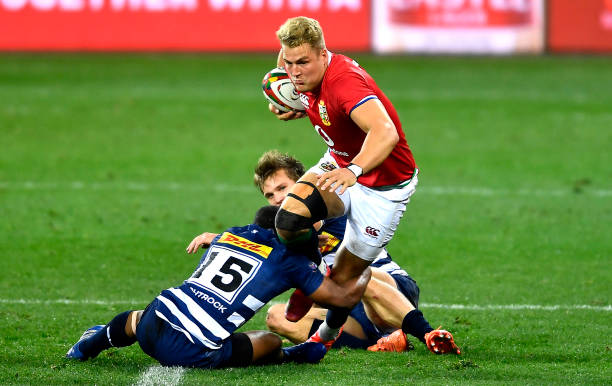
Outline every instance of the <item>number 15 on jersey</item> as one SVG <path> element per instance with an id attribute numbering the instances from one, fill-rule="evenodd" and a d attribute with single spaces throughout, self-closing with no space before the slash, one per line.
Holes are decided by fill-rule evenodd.
<path id="1" fill-rule="evenodd" d="M 245 253 L 225 247 L 214 245 L 208 251 L 206 258 L 194 273 L 187 281 L 202 287 L 216 294 L 231 304 L 239 293 L 250 281 L 256 274 L 262 262 L 258 259 Z"/>

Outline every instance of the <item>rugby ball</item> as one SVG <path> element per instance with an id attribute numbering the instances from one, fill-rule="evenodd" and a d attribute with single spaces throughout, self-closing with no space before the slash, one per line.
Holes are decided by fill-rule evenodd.
<path id="1" fill-rule="evenodd" d="M 304 107 L 301 102 L 297 91 L 289 76 L 283 67 L 278 67 L 268 72 L 264 77 L 262 81 L 262 85 L 263 93 L 267 100 L 284 113 L 292 110 L 305 111 Z"/>

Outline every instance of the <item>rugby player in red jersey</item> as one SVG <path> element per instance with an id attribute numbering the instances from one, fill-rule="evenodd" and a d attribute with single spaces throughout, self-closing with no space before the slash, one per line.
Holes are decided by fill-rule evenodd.
<path id="1" fill-rule="evenodd" d="M 322 219 L 348 215 L 347 229 L 330 276 L 336 283 L 343 283 L 360 275 L 371 263 L 392 238 L 417 183 L 418 170 L 411 151 L 406 141 L 397 112 L 389 100 L 378 87 L 371 76 L 352 59 L 326 50 L 322 28 L 316 20 L 305 17 L 289 18 L 276 33 L 281 45 L 277 64 L 284 67 L 295 85 L 306 111 L 282 113 L 270 104 L 269 109 L 281 120 L 297 119 L 307 115 L 315 129 L 327 144 L 328 150 L 317 164 L 310 169 L 292 188 L 276 217 L 276 228 L 281 240 L 290 248 L 295 248 L 317 260 L 317 236 L 312 224 Z M 406 314 L 402 324 L 403 332 L 422 337 L 422 341 L 434 353 L 460 353 L 449 331 L 432 329 L 419 310 L 415 309 Z M 326 319 L 309 340 L 320 341 L 330 348 L 350 313 L 350 309 L 331 309 L 327 314 Z M 287 317 L 296 321 L 304 312 L 299 291 L 291 297 Z"/>

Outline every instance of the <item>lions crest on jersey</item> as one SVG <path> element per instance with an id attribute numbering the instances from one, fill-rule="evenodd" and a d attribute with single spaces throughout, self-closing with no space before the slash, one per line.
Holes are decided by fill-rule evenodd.
<path id="1" fill-rule="evenodd" d="M 337 166 L 330 162 L 323 162 L 319 164 L 320 169 L 321 169 L 326 172 L 330 172 L 337 168 Z"/>
<path id="2" fill-rule="evenodd" d="M 324 101 L 320 100 L 318 105 L 319 111 L 320 116 L 323 124 L 327 126 L 331 125 L 327 111 L 327 109 Z"/>

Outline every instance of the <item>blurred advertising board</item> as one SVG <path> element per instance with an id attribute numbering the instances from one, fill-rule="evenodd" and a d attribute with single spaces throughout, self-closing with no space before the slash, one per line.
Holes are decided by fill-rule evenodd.
<path id="1" fill-rule="evenodd" d="M 279 50 L 279 44 L 274 33 L 287 18 L 300 15 L 314 17 L 322 24 L 328 46 L 333 50 L 354 50 L 361 51 L 370 49 L 370 0 L 0 0 L 0 50 L 39 50 L 146 51 L 155 50 L 178 51 L 260 51 Z"/>
<path id="2" fill-rule="evenodd" d="M 486 54 L 538 53 L 544 50 L 544 0 L 373 0 L 373 39 L 372 46 L 375 52 L 384 53 L 463 53 Z"/>
<path id="3" fill-rule="evenodd" d="M 548 9 L 548 44 L 550 51 L 557 52 L 612 52 L 612 0 L 549 0 Z"/>

